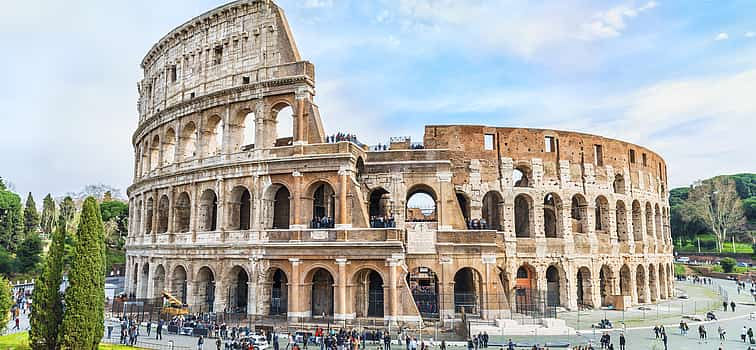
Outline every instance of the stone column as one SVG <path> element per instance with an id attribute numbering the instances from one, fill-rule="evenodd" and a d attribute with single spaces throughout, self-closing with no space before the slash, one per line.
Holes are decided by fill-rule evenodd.
<path id="1" fill-rule="evenodd" d="M 298 145 L 306 143 L 307 138 L 304 131 L 304 126 L 305 122 L 304 113 L 305 101 L 306 103 L 305 95 L 299 93 L 295 96 L 296 102 L 296 111 L 295 124 L 294 122 L 296 128 L 293 133 L 294 137 L 293 144 Z"/>
<path id="2" fill-rule="evenodd" d="M 447 207 L 445 198 L 447 190 L 453 194 L 453 189 L 451 185 L 452 173 L 450 172 L 438 172 L 437 176 L 439 183 L 439 190 L 438 197 L 436 200 L 436 211 L 438 226 L 438 230 L 451 230 L 452 228 L 447 217 Z"/>
<path id="3" fill-rule="evenodd" d="M 226 224 L 227 220 L 225 210 L 225 186 L 223 178 L 216 180 L 217 207 L 216 226 L 216 231 L 226 231 Z"/>
<path id="4" fill-rule="evenodd" d="M 288 297 L 289 304 L 287 308 L 288 316 L 289 319 L 295 319 L 299 317 L 305 317 L 306 314 L 300 304 L 300 275 L 300 270 L 301 260 L 298 258 L 288 258 L 291 265 L 291 274 L 287 289 L 289 293 L 289 299 Z"/>
<path id="5" fill-rule="evenodd" d="M 291 223 L 290 228 L 295 229 L 306 229 L 306 225 L 304 225 L 301 217 L 302 195 L 302 181 L 303 175 L 299 171 L 295 171 L 291 174 L 294 180 L 294 187 L 292 195 L 291 193 L 292 208 Z"/>
<path id="6" fill-rule="evenodd" d="M 338 173 L 339 177 L 339 217 L 337 221 L 337 228 L 351 228 L 351 218 L 348 213 L 347 198 L 350 170 L 342 166 Z"/>
<path id="7" fill-rule="evenodd" d="M 170 186 L 168 192 L 169 199 L 168 214 L 168 222 L 167 233 L 173 233 L 174 231 L 174 219 L 175 219 L 174 215 L 175 195 L 173 186 Z"/>
<path id="8" fill-rule="evenodd" d="M 150 222 L 151 228 L 151 237 L 155 237 L 157 233 L 158 219 L 159 198 L 157 189 L 153 189 L 153 196 L 152 194 L 153 202 L 152 211 L 151 224 Z"/>
<path id="9" fill-rule="evenodd" d="M 350 318 L 346 313 L 347 307 L 346 302 L 347 304 L 346 295 L 347 278 L 346 269 L 347 259 L 343 258 L 337 258 L 336 263 L 338 266 L 338 281 L 336 291 L 336 301 L 334 318 L 341 320 Z"/>
<path id="10" fill-rule="evenodd" d="M 387 260 L 389 267 L 389 286 L 388 290 L 389 294 L 388 300 L 389 308 L 389 319 L 391 323 L 395 323 L 397 321 L 399 308 L 398 305 L 397 280 L 398 276 L 397 268 L 399 264 L 397 260 L 392 258 L 388 258 Z"/>

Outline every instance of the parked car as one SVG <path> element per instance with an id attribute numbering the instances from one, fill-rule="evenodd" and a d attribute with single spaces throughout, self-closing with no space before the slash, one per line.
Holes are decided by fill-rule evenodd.
<path id="1" fill-rule="evenodd" d="M 264 336 L 255 334 L 241 339 L 241 342 L 245 340 L 249 343 L 253 344 L 255 350 L 263 350 L 268 349 L 269 345 L 266 338 Z"/>
<path id="2" fill-rule="evenodd" d="M 678 257 L 677 260 L 677 262 L 682 263 L 686 263 L 690 262 L 690 258 L 688 257 Z"/>

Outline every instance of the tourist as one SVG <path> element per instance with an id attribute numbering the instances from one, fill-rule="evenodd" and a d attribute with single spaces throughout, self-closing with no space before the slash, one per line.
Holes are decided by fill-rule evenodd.
<path id="1" fill-rule="evenodd" d="M 744 325 L 741 330 L 740 337 L 741 335 L 741 340 L 745 343 L 747 340 L 747 336 L 748 330 L 746 326 Z"/>
<path id="2" fill-rule="evenodd" d="M 164 320 L 160 319 L 158 322 L 156 330 L 156 339 L 158 340 L 162 340 L 162 331 L 164 324 Z"/>
<path id="3" fill-rule="evenodd" d="M 150 336 L 151 330 L 152 325 L 151 320 L 149 320 L 146 326 L 147 337 L 148 336 Z"/>
<path id="4" fill-rule="evenodd" d="M 726 331 L 721 325 L 719 326 L 718 327 L 719 339 L 723 341 L 725 341 L 726 335 Z"/>
<path id="5" fill-rule="evenodd" d="M 723 301 L 723 311 L 726 312 L 727 310 L 728 305 L 727 301 Z"/>
<path id="6" fill-rule="evenodd" d="M 668 338 L 666 334 L 666 332 L 662 332 L 662 340 L 664 345 L 664 349 L 667 350 L 668 350 Z"/>
<path id="7" fill-rule="evenodd" d="M 733 312 L 735 312 L 735 307 L 736 305 L 734 301 L 735 300 L 731 301 L 730 305 L 732 313 Z"/>
<path id="8" fill-rule="evenodd" d="M 756 341 L 754 339 L 754 333 L 752 328 L 748 328 L 747 335 L 749 339 L 749 343 L 752 344 L 756 343 Z"/>
<path id="9" fill-rule="evenodd" d="M 660 337 L 660 329 L 658 325 L 655 325 L 653 329 L 655 336 L 656 339 L 659 339 Z"/>
<path id="10" fill-rule="evenodd" d="M 204 339 L 202 335 L 199 336 L 197 343 L 197 350 L 201 350 L 203 349 Z"/>
<path id="11" fill-rule="evenodd" d="M 626 343 L 626 339 L 624 333 L 620 333 L 619 341 L 620 349 L 618 350 L 625 350 Z"/>

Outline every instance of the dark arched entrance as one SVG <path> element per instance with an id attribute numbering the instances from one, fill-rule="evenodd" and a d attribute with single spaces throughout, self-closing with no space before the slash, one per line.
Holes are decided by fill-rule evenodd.
<path id="1" fill-rule="evenodd" d="M 311 311 L 313 316 L 321 316 L 319 315 L 333 316 L 334 310 L 333 295 L 334 297 L 334 279 L 328 271 L 322 268 L 318 268 L 312 275 L 311 304 Z"/>

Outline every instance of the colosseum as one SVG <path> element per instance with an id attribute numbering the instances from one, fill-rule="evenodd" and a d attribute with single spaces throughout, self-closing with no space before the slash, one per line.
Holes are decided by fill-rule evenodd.
<path id="1" fill-rule="evenodd" d="M 127 242 L 127 293 L 138 298 L 159 298 L 165 289 L 198 312 L 233 312 L 258 320 L 277 318 L 307 322 L 330 320 L 411 324 L 421 320 L 450 321 L 463 317 L 495 320 L 547 309 L 620 308 L 672 298 L 674 291 L 666 165 L 661 156 L 644 147 L 595 135 L 555 130 L 464 125 L 427 125 L 421 143 L 397 136 L 376 147 L 362 144 L 357 136 L 326 133 L 315 97 L 315 66 L 301 57 L 283 11 L 270 0 L 240 0 L 215 8 L 174 29 L 155 44 L 141 62 L 144 76 L 138 84 L 138 126 L 132 137 L 135 155 L 134 182 L 129 188 L 130 224 Z"/>

